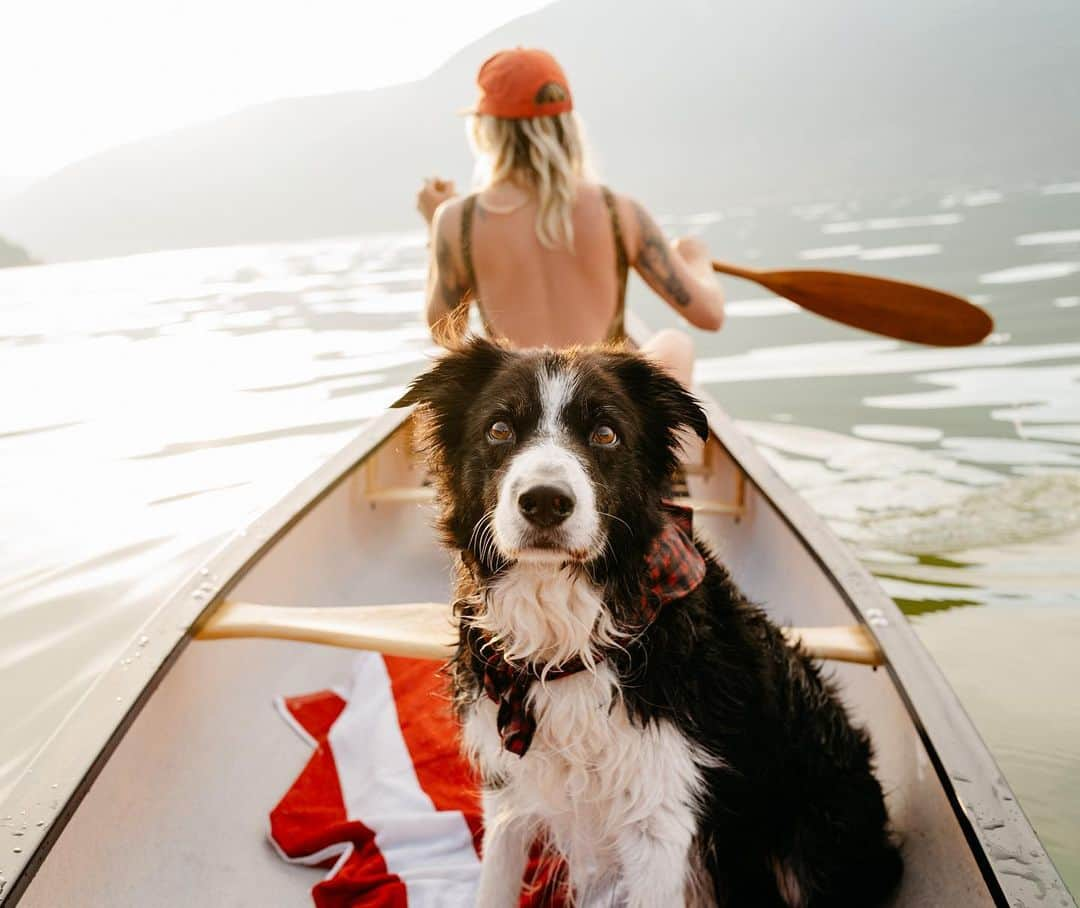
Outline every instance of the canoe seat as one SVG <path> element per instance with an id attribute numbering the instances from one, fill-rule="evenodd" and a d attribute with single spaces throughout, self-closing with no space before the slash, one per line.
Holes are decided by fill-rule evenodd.
<path id="1" fill-rule="evenodd" d="M 681 496 L 674 499 L 674 503 L 704 514 L 731 515 L 738 519 L 743 516 L 745 509 L 745 477 L 740 471 L 736 479 L 736 493 L 733 501 L 729 501 Z M 364 490 L 364 497 L 368 502 L 429 503 L 435 501 L 435 489 L 430 486 L 379 486 L 370 483 Z"/>
<path id="2" fill-rule="evenodd" d="M 386 488 L 370 490 L 365 493 L 365 498 L 370 502 L 432 503 L 435 498 L 435 491 L 430 487 L 388 487 Z M 740 501 L 729 502 L 717 500 L 705 500 L 688 497 L 678 497 L 673 500 L 675 504 L 691 508 L 697 512 L 709 514 L 729 514 L 740 518 L 744 511 L 744 506 Z"/>
<path id="3" fill-rule="evenodd" d="M 445 660 L 453 655 L 456 645 L 456 630 L 451 606 L 445 603 L 402 603 L 331 607 L 283 606 L 229 600 L 222 603 L 196 629 L 196 639 L 264 638 L 293 640 L 348 648 L 373 650 L 394 655 L 428 659 Z M 872 633 L 863 625 L 785 627 L 783 632 L 790 645 L 799 645 L 813 658 L 876 666 L 883 663 L 882 653 Z"/>

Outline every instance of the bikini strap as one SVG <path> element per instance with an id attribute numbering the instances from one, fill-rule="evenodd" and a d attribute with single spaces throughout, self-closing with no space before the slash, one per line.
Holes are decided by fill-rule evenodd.
<path id="1" fill-rule="evenodd" d="M 625 338 L 624 316 L 626 291 L 629 262 L 614 193 L 606 186 L 600 186 L 608 210 L 612 228 L 616 258 L 617 296 L 617 308 L 606 339 L 610 341 L 619 341 Z"/>
<path id="2" fill-rule="evenodd" d="M 472 225 L 477 199 L 475 194 L 469 194 L 463 202 L 461 226 L 461 251 L 468 284 L 467 290 L 471 292 L 474 298 L 478 296 L 476 277 L 472 254 Z"/>
<path id="3" fill-rule="evenodd" d="M 475 302 L 485 331 L 491 339 L 497 336 L 489 320 L 479 297 L 478 286 L 472 255 L 472 229 L 475 210 L 477 202 L 477 195 L 473 193 L 467 196 L 463 202 L 461 228 L 461 253 L 466 275 L 467 286 L 463 298 L 464 303 Z"/>

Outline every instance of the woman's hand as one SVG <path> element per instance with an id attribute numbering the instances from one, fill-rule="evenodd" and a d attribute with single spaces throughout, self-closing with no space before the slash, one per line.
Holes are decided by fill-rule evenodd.
<path id="1" fill-rule="evenodd" d="M 432 221 L 436 210 L 446 200 L 452 198 L 457 194 L 453 181 L 434 177 L 425 180 L 417 195 L 417 209 L 429 225 Z"/>
<path id="2" fill-rule="evenodd" d="M 685 236 L 672 239 L 671 244 L 674 251 L 688 264 L 692 266 L 708 260 L 709 255 L 707 246 L 699 238 L 692 236 Z"/>
<path id="3" fill-rule="evenodd" d="M 692 236 L 685 236 L 671 240 L 671 246 L 673 250 L 686 264 L 698 280 L 708 283 L 715 283 L 708 247 L 699 238 Z"/>

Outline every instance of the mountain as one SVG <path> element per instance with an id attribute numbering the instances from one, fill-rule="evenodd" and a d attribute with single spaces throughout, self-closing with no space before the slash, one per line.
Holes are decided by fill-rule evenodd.
<path id="1" fill-rule="evenodd" d="M 700 211 L 724 205 L 902 193 L 907 190 L 1076 178 L 1080 123 L 1080 5 L 1073 0 L 752 0 L 669 0 L 662 4 L 608 0 L 564 0 L 498 29 L 465 49 L 423 81 L 371 91 L 283 100 L 107 151 L 71 166 L 0 204 L 0 230 L 19 236 L 51 259 L 93 257 L 168 248 L 291 239 L 416 227 L 413 195 L 421 176 L 440 172 L 466 184 L 471 169 L 458 108 L 473 101 L 475 69 L 491 51 L 518 44 L 545 46 L 558 56 L 566 68 L 608 181 L 662 211 Z"/>
<path id="2" fill-rule="evenodd" d="M 21 247 L 7 241 L 0 235 L 0 268 L 36 264 L 35 260 Z"/>

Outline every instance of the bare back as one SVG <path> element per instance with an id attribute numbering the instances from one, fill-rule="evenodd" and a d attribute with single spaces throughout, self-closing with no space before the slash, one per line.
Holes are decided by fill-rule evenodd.
<path id="1" fill-rule="evenodd" d="M 592 183 L 580 184 L 572 213 L 575 251 L 544 248 L 536 234 L 537 201 L 518 195 L 515 202 L 498 209 L 499 198 L 490 199 L 488 193 L 443 201 L 434 212 L 432 238 L 435 247 L 428 273 L 426 317 L 438 339 L 440 331 L 436 326 L 463 310 L 461 304 L 476 301 L 488 333 L 519 347 L 558 347 L 622 340 L 626 275 L 630 266 L 689 323 L 706 330 L 719 330 L 723 319 L 723 299 L 703 245 L 676 255 L 656 223 L 639 203 Z"/>
<path id="2" fill-rule="evenodd" d="M 473 291 L 488 331 L 520 347 L 543 346 L 559 347 L 621 339 L 626 256 L 623 250 L 621 261 L 616 240 L 618 214 L 613 216 L 601 186 L 583 183 L 579 188 L 573 211 L 574 250 L 545 248 L 538 240 L 535 227 L 537 203 L 533 198 L 506 214 L 489 208 L 483 195 L 477 197 L 471 218 L 455 219 L 465 273 L 471 253 Z"/>

